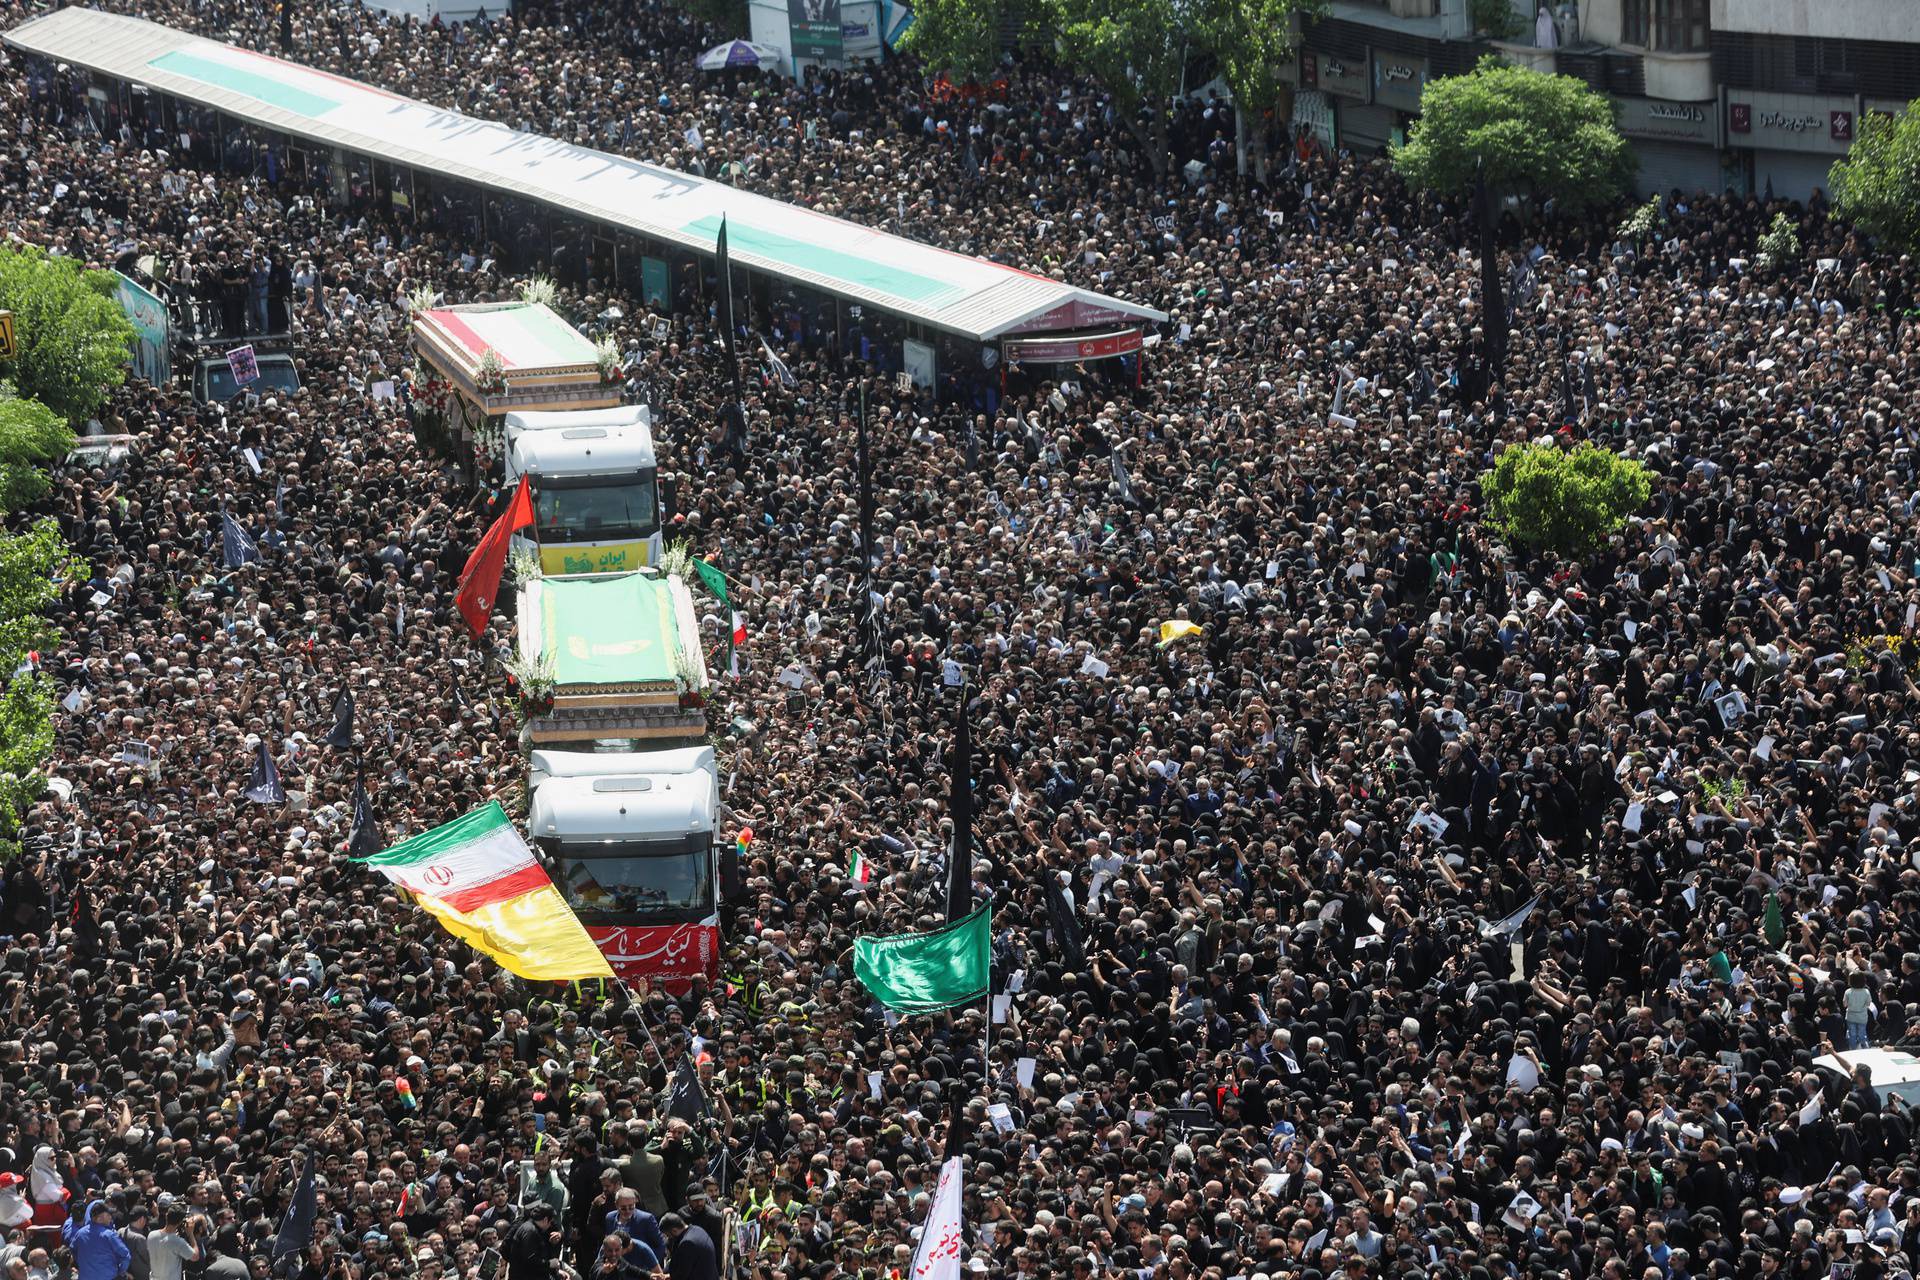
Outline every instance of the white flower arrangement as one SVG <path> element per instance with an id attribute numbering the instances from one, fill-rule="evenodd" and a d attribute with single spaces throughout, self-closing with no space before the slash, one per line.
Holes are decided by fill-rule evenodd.
<path id="1" fill-rule="evenodd" d="M 520 290 L 520 298 L 523 303 L 553 306 L 558 296 L 558 287 L 551 277 L 543 275 L 536 275 L 531 277 L 522 284 Z"/>

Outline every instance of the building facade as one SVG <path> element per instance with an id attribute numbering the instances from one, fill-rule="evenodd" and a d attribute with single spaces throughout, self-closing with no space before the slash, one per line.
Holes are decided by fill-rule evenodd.
<path id="1" fill-rule="evenodd" d="M 1335 0 L 1327 16 L 1304 30 L 1294 119 L 1333 146 L 1376 151 L 1400 136 L 1419 110 L 1419 91 L 1430 78 L 1464 72 L 1488 51 L 1534 69 L 1577 76 L 1616 101 L 1620 128 L 1636 150 L 1640 192 L 1753 191 L 1803 200 L 1826 185 L 1830 165 L 1845 154 L 1866 111 L 1893 112 L 1920 95 L 1920 8 L 1918 0 L 1512 0 L 1507 33 L 1475 29 L 1470 0 Z"/>

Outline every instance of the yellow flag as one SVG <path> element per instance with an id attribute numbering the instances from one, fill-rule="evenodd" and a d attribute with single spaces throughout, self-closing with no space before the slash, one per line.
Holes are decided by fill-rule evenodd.
<path id="1" fill-rule="evenodd" d="M 1161 623 L 1159 646 L 1164 648 L 1184 638 L 1191 636 L 1204 636 L 1206 630 L 1200 624 L 1184 619 L 1175 619 Z"/>
<path id="2" fill-rule="evenodd" d="M 449 932 L 492 957 L 511 972 L 531 980 L 570 980 L 614 976 L 606 959 L 496 801 L 450 822 L 358 862 L 376 869 L 409 894 Z"/>

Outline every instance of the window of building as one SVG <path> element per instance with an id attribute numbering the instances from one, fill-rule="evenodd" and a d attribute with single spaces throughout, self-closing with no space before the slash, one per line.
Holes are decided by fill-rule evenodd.
<path id="1" fill-rule="evenodd" d="M 1706 52 L 1709 47 L 1709 0 L 1623 0 L 1621 44 L 1671 52 Z"/>
<path id="2" fill-rule="evenodd" d="M 1676 52 L 1706 52 L 1709 46 L 1709 0 L 1659 0 L 1656 7 L 1659 20 L 1658 46 L 1661 50 Z"/>
<path id="3" fill-rule="evenodd" d="M 1621 44 L 1645 47 L 1649 42 L 1649 15 L 1651 0 L 1622 0 L 1622 27 Z"/>

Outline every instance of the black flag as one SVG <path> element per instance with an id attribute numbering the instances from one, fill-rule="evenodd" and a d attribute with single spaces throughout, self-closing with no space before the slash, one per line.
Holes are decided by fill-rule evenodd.
<path id="1" fill-rule="evenodd" d="M 1132 487 L 1118 448 L 1110 445 L 1110 467 L 1113 481 L 1117 487 L 1118 497 L 1123 504 L 1131 507 L 1138 506 Z"/>
<path id="2" fill-rule="evenodd" d="M 232 516 L 223 511 L 221 515 L 222 527 L 222 550 L 224 566 L 229 569 L 237 569 L 245 564 L 261 560 L 262 556 L 255 540 Z"/>
<path id="3" fill-rule="evenodd" d="M 664 1110 L 670 1118 L 679 1118 L 695 1125 L 710 1114 L 710 1106 L 705 1091 L 698 1078 L 697 1071 L 690 1056 L 683 1056 L 672 1083 Z"/>
<path id="4" fill-rule="evenodd" d="M 1580 419 L 1575 402 L 1572 361 L 1569 339 L 1564 326 L 1560 326 L 1558 334 L 1560 368 L 1562 425 L 1572 425 Z"/>
<path id="5" fill-rule="evenodd" d="M 276 1272 L 290 1272 L 297 1271 L 300 1258 L 310 1241 L 317 1214 L 317 1202 L 314 1157 L 310 1151 L 306 1157 L 300 1181 L 280 1226 L 272 1248 L 273 1267 Z"/>
<path id="6" fill-rule="evenodd" d="M 1073 971 L 1085 970 L 1086 960 L 1081 931 L 1057 874 L 1050 871 L 1045 874 L 1045 885 L 1050 929 L 1061 956 Z"/>
<path id="7" fill-rule="evenodd" d="M 326 744 L 342 751 L 350 750 L 353 745 L 355 704 L 350 690 L 343 690 L 335 703 L 335 723 L 322 740 Z"/>
<path id="8" fill-rule="evenodd" d="M 968 712 L 968 690 L 963 682 L 956 691 L 956 715 L 950 769 L 949 813 L 953 824 L 953 843 L 948 854 L 947 919 L 950 924 L 963 919 L 972 912 L 973 808 L 972 781 L 972 750 Z"/>
<path id="9" fill-rule="evenodd" d="M 263 736 L 258 743 L 258 757 L 244 794 L 247 799 L 260 804 L 280 804 L 286 802 L 286 793 L 278 774 L 267 740 Z"/>
<path id="10" fill-rule="evenodd" d="M 740 447 L 745 448 L 746 426 L 741 371 L 737 345 L 727 224 L 723 214 L 715 246 L 719 280 L 719 319 L 723 330 L 724 348 L 731 372 L 733 390 L 735 425 L 740 434 Z"/>
<path id="11" fill-rule="evenodd" d="M 353 798 L 352 824 L 348 841 L 347 855 L 353 858 L 368 858 L 380 852 L 384 846 L 378 822 L 372 810 L 362 779 L 357 778 Z"/>

